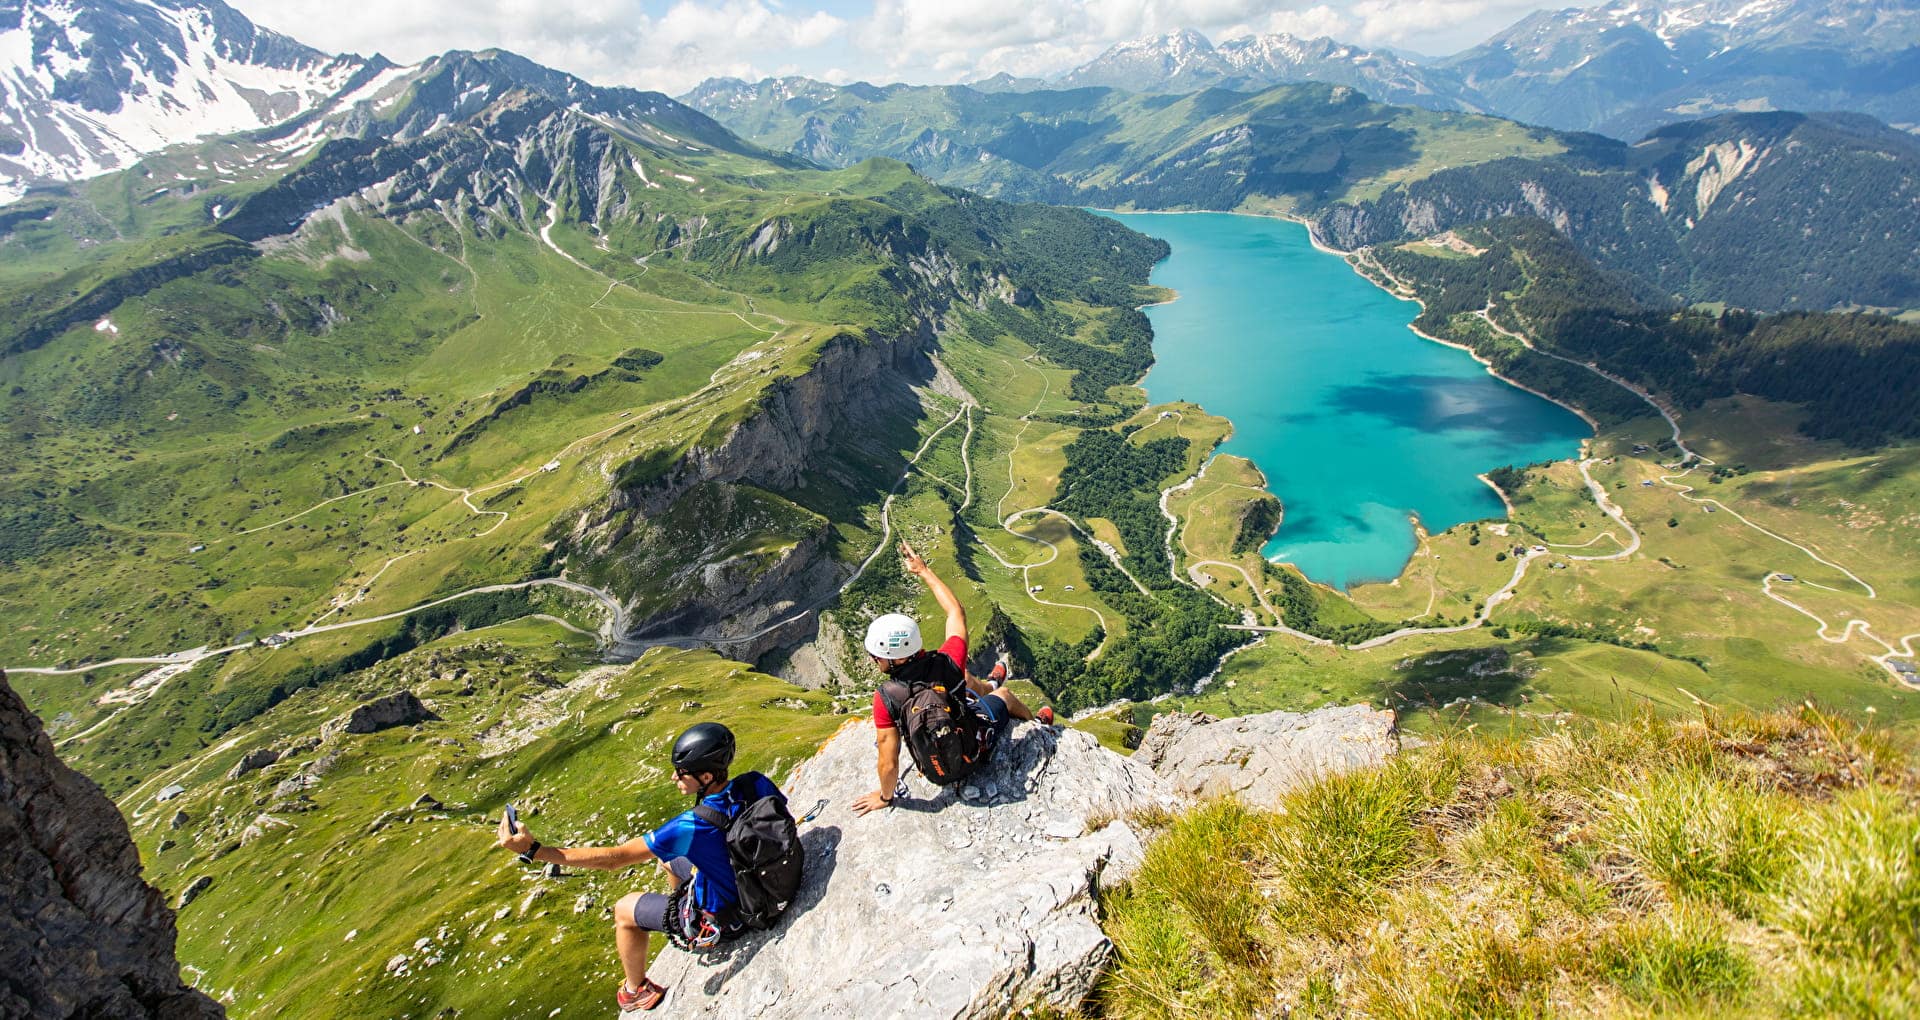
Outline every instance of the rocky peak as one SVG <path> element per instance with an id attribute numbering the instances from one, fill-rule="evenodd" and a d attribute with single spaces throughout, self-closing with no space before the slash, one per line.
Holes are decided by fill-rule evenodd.
<path id="1" fill-rule="evenodd" d="M 1361 705 L 1302 714 L 1276 713 L 1224 721 L 1179 714 L 1153 726 L 1147 746 L 1130 759 L 1108 750 L 1082 731 L 1016 723 L 983 775 L 944 790 L 909 772 L 906 793 L 888 810 L 856 818 L 848 805 L 874 786 L 872 725 L 864 718 L 849 723 L 794 773 L 786 786 L 795 815 L 821 811 L 801 832 L 808 851 L 807 876 L 791 913 L 772 932 L 751 934 L 717 952 L 697 957 L 670 949 L 654 963 L 650 976 L 672 989 L 661 1016 L 782 1018 L 824 1016 L 1003 1017 L 1025 1009 L 1071 1011 L 1092 989 L 1112 951 L 1098 923 L 1095 894 L 1132 874 L 1144 850 L 1134 817 L 1221 794 L 1268 806 L 1285 787 L 1320 774 L 1378 762 L 1397 750 L 1392 714 Z"/>
<path id="2" fill-rule="evenodd" d="M 1398 736 L 1393 712 L 1359 705 L 1322 708 L 1308 713 L 1275 712 L 1220 720 L 1202 713 L 1172 713 L 1156 717 L 1133 756 L 1159 774 L 1173 793 L 1185 800 L 1232 795 L 1255 807 L 1276 807 L 1284 794 L 1302 782 L 1323 775 L 1376 765 L 1398 751 Z"/>
<path id="3" fill-rule="evenodd" d="M 247 130 L 279 123 L 324 105 L 368 63 L 359 56 L 326 54 L 259 27 L 219 0 L 13 0 L 0 7 L 0 103 L 0 201 L 12 200 L 37 181 L 77 179 L 130 163 L 143 154 L 205 135 Z"/>
<path id="4" fill-rule="evenodd" d="M 1129 874 L 1141 854 L 1140 838 L 1125 816 L 1172 803 L 1161 783 L 1147 767 L 1102 748 L 1087 734 L 1021 723 L 1004 739 L 987 771 L 962 785 L 943 789 L 909 773 L 906 794 L 890 809 L 856 818 L 848 806 L 875 784 L 875 754 L 870 720 L 852 721 L 793 774 L 786 787 L 796 816 L 825 803 L 817 820 L 801 828 L 808 851 L 806 881 L 788 917 L 771 933 L 749 935 L 716 954 L 694 956 L 670 950 L 653 966 L 652 977 L 673 989 L 662 1016 L 788 1018 L 827 1016 L 1001 1017 L 1027 1006 L 1073 1007 L 1089 992 L 1111 950 L 1098 922 L 1094 891 Z"/>
<path id="5" fill-rule="evenodd" d="M 141 862 L 121 813 L 97 786 L 61 762 L 40 723 L 0 675 L 0 847 L 0 966 L 0 1017 L 164 1017 L 176 1020 L 224 1015 L 218 1004 L 183 984 L 174 954 L 175 918 L 158 891 L 141 879 Z"/>

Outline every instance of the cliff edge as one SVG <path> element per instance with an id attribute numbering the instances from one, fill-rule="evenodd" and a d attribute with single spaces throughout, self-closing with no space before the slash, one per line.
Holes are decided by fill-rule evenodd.
<path id="1" fill-rule="evenodd" d="M 0 1016 L 48 1018 L 83 1017 L 192 1019 L 224 1016 L 218 1004 L 182 983 L 174 954 L 175 920 L 160 892 L 142 880 L 140 858 L 118 809 L 94 783 L 60 762 L 40 723 L 0 675 L 0 845 L 8 849 L 0 858 Z"/>
<path id="2" fill-rule="evenodd" d="M 786 788 L 796 816 L 825 801 L 817 820 L 801 827 L 808 851 L 806 880 L 788 916 L 774 931 L 749 935 L 715 953 L 696 956 L 667 949 L 650 974 L 672 990 L 658 1015 L 669 1017 L 1001 1017 L 1029 1004 L 1071 1008 L 1087 996 L 1112 951 L 1097 919 L 1095 888 L 1129 874 L 1140 858 L 1141 839 L 1124 816 L 1172 802 L 1150 769 L 1103 748 L 1088 734 L 1022 722 L 1002 741 L 989 768 L 966 783 L 943 790 L 911 771 L 893 808 L 855 817 L 849 804 L 875 786 L 874 729 L 862 718 L 845 726 L 793 774 Z"/>

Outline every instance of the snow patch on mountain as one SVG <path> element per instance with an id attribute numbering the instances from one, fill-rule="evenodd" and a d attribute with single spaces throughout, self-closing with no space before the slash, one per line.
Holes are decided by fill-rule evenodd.
<path id="1" fill-rule="evenodd" d="M 256 27 L 220 0 L 186 0 L 168 6 L 143 0 L 23 0 L 16 7 L 0 8 L 0 200 L 16 199 L 34 182 L 72 180 L 128 165 L 147 153 L 203 136 L 252 129 L 279 123 L 328 102 L 366 65 L 361 57 L 327 55 Z"/>

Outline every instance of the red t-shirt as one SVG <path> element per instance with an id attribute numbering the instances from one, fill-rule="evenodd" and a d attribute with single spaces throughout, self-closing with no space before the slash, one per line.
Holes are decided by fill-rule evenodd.
<path id="1" fill-rule="evenodd" d="M 964 672 L 968 649 L 965 637 L 957 635 L 947 639 L 938 649 L 937 654 L 943 654 L 949 657 L 957 667 Z M 877 688 L 873 700 L 873 716 L 876 729 L 892 729 L 895 725 L 880 692 Z"/>

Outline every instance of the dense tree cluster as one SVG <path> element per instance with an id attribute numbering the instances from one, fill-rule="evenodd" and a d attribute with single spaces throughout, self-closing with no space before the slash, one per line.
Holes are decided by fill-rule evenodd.
<path id="1" fill-rule="evenodd" d="M 1282 516 L 1282 504 L 1276 497 L 1264 496 L 1247 504 L 1241 514 L 1232 548 L 1234 554 L 1239 555 L 1254 551 L 1264 545 L 1273 535 L 1280 525 Z"/>
<path id="2" fill-rule="evenodd" d="M 1085 432 L 1066 448 L 1067 464 L 1061 476 L 1072 480 L 1056 507 L 1079 518 L 1098 517 L 1112 520 L 1126 545 L 1128 569 L 1150 591 L 1143 593 L 1098 550 L 1083 543 L 1080 562 L 1089 584 L 1107 605 L 1126 618 L 1128 633 L 1110 642 L 1101 657 L 1090 663 L 1084 657 L 1100 644 L 1096 636 L 1072 649 L 1057 641 L 1030 645 L 1038 680 L 1057 704 L 1071 711 L 1120 699 L 1144 700 L 1168 691 L 1188 687 L 1211 672 L 1223 654 L 1246 640 L 1245 635 L 1223 629 L 1220 624 L 1235 622 L 1235 615 L 1201 592 L 1174 580 L 1166 556 L 1166 522 L 1158 511 L 1158 494 L 1168 478 L 1185 469 L 1189 440 L 1168 436 L 1137 445 L 1116 431 L 1097 429 Z"/>

